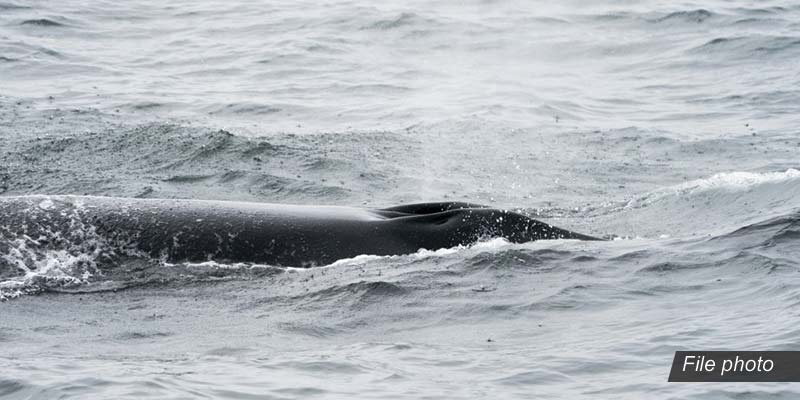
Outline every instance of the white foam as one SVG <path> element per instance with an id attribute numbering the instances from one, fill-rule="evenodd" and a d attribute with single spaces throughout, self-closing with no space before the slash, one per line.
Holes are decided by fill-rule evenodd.
<path id="1" fill-rule="evenodd" d="M 651 192 L 639 198 L 631 200 L 624 206 L 627 208 L 634 208 L 644 206 L 666 197 L 675 196 L 683 196 L 711 192 L 731 193 L 748 191 L 760 186 L 780 184 L 796 181 L 800 182 L 800 170 L 794 169 L 789 169 L 783 172 L 767 172 L 763 173 L 745 172 L 733 172 L 719 173 L 707 178 L 699 179 L 668 187 Z"/>
<path id="2" fill-rule="evenodd" d="M 44 209 L 42 210 L 47 210 L 51 209 L 54 205 L 53 201 L 51 199 L 47 198 L 43 200 L 38 204 L 39 208 Z"/>
<path id="3" fill-rule="evenodd" d="M 0 300 L 17 297 L 28 292 L 34 292 L 45 287 L 72 287 L 86 284 L 94 275 L 99 274 L 95 261 L 96 254 L 81 253 L 74 255 L 65 250 L 48 250 L 34 255 L 32 251 L 26 248 L 24 242 L 18 241 L 24 243 L 3 257 L 10 263 L 19 267 L 25 272 L 23 276 L 13 278 L 0 282 Z"/>
<path id="4" fill-rule="evenodd" d="M 162 265 L 166 267 L 177 267 L 178 265 L 190 268 L 214 268 L 234 270 L 245 269 L 254 269 L 261 268 L 265 269 L 270 268 L 283 268 L 274 265 L 242 262 L 230 263 L 225 263 L 209 260 L 210 261 L 198 262 L 184 262 L 179 264 L 162 261 Z"/>
<path id="5" fill-rule="evenodd" d="M 17 297 L 24 294 L 37 292 L 47 288 L 70 288 L 86 284 L 95 276 L 102 274 L 96 262 L 103 254 L 113 254 L 106 251 L 110 248 L 96 233 L 93 227 L 84 225 L 78 217 L 69 220 L 70 228 L 68 233 L 69 237 L 65 238 L 60 231 L 44 230 L 35 238 L 25 235 L 19 235 L 14 238 L 4 239 L 9 246 L 0 256 L 4 262 L 18 269 L 22 275 L 9 278 L 0 282 L 0 300 Z M 47 248 L 48 241 L 69 243 L 65 248 Z M 48 198 L 38 203 L 39 208 L 47 209 L 55 206 Z"/>
<path id="6" fill-rule="evenodd" d="M 759 185 L 766 184 L 780 183 L 800 179 L 800 171 L 793 169 L 789 169 L 783 172 L 768 172 L 764 173 L 742 172 L 738 172 L 718 173 L 708 178 L 695 180 L 679 185 L 675 186 L 675 190 L 680 192 L 705 190 L 714 189 L 737 190 L 745 190 Z"/>
<path id="7" fill-rule="evenodd" d="M 466 246 L 461 245 L 453 247 L 430 250 L 422 248 L 414 253 L 402 255 L 390 255 L 386 256 L 372 255 L 360 255 L 350 258 L 340 259 L 326 266 L 331 267 L 346 265 L 362 265 L 369 262 L 385 260 L 409 260 L 416 261 L 431 258 L 444 257 L 467 250 L 487 251 L 496 250 L 512 244 L 503 238 L 493 238 L 484 241 L 480 241 L 472 245 Z"/>

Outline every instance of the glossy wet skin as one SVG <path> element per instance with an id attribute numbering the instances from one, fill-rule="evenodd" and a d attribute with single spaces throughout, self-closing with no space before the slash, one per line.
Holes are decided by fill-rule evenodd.
<path id="1" fill-rule="evenodd" d="M 69 237 L 82 230 L 120 248 L 142 252 L 171 261 L 203 261 L 248 262 L 301 267 L 329 264 L 337 260 L 364 254 L 379 255 L 409 254 L 424 248 L 431 250 L 471 244 L 483 238 L 502 237 L 513 242 L 561 238 L 591 240 L 595 238 L 556 228 L 516 213 L 465 203 L 429 203 L 408 205 L 375 210 L 333 206 L 304 206 L 256 203 L 190 200 L 172 200 L 69 196 L 27 196 L 2 198 L 0 208 L 11 224 L 4 227 L 3 234 L 9 236 L 24 234 L 32 238 L 52 236 L 59 240 L 45 241 L 46 245 L 59 246 L 64 237 Z"/>

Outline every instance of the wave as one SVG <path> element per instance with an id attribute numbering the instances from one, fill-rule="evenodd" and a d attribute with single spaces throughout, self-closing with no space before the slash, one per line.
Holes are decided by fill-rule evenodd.
<path id="1" fill-rule="evenodd" d="M 248 103 L 232 103 L 234 104 L 217 105 L 205 108 L 209 114 L 236 114 L 259 115 L 267 115 L 277 113 L 284 111 L 280 108 L 266 104 Z"/>
<path id="2" fill-rule="evenodd" d="M 102 130 L 75 136 L 48 136 L 35 141 L 12 140 L 0 149 L 0 154 L 7 162 L 3 183 L 6 194 L 59 193 L 105 194 L 110 192 L 123 197 L 185 197 L 187 188 L 190 196 L 217 199 L 224 195 L 233 200 L 265 200 L 279 201 L 284 198 L 306 197 L 332 199 L 341 198 L 349 194 L 341 182 L 328 180 L 324 175 L 344 176 L 357 175 L 360 169 L 352 165 L 360 160 L 340 159 L 314 145 L 321 138 L 285 136 L 252 138 L 239 136 L 223 130 L 212 131 L 167 124 L 150 124 L 126 129 Z M 338 171 L 320 171 L 319 165 L 340 166 Z M 83 178 L 65 180 L 64 173 Z M 380 179 L 380 175 L 371 174 L 358 179 L 373 177 Z M 49 166 L 59 164 L 59 171 L 53 171 Z"/>
<path id="3" fill-rule="evenodd" d="M 3 58 L 7 61 L 36 60 L 41 60 L 46 57 L 40 57 L 40 55 L 48 57 L 45 58 L 60 59 L 64 59 L 66 58 L 64 54 L 51 48 L 41 46 L 34 43 L 29 43 L 25 41 L 19 41 L 15 42 L 0 42 L 0 49 L 4 54 Z"/>
<path id="4" fill-rule="evenodd" d="M 756 55 L 782 55 L 787 52 L 791 52 L 800 50 L 800 37 L 794 36 L 781 36 L 751 35 L 747 36 L 719 37 L 715 38 L 689 50 L 689 53 L 708 56 L 721 55 L 728 57 L 732 56 L 736 58 L 751 58 Z"/>
<path id="5" fill-rule="evenodd" d="M 601 229 L 607 232 L 613 232 L 612 236 L 657 238 L 662 237 L 682 238 L 701 237 L 712 237 L 767 218 L 789 214 L 800 207 L 800 170 L 788 169 L 782 172 L 728 172 L 715 174 L 711 176 L 657 189 L 623 201 L 611 202 L 594 207 L 588 207 L 572 212 L 565 212 L 563 216 L 585 220 L 584 224 L 591 223 L 595 230 Z"/>
<path id="6" fill-rule="evenodd" d="M 695 9 L 697 10 L 682 11 L 678 11 L 670 13 L 662 17 L 656 19 L 653 21 L 659 23 L 664 22 L 670 22 L 675 21 L 693 23 L 701 23 L 715 16 L 715 14 L 705 9 Z"/>
<path id="7" fill-rule="evenodd" d="M 418 16 L 416 13 L 404 12 L 391 19 L 383 19 L 363 27 L 362 29 L 369 30 L 391 30 L 407 26 L 418 24 L 422 22 L 432 22 Z"/>
<path id="8" fill-rule="evenodd" d="M 784 185 L 800 184 L 800 170 L 790 169 L 783 172 L 766 172 L 762 173 L 748 172 L 737 172 L 719 173 L 710 177 L 691 181 L 651 192 L 641 197 L 628 201 L 625 208 L 639 208 L 670 197 L 681 197 L 705 195 L 711 194 L 718 195 L 729 193 L 740 193 L 753 190 L 761 186 L 762 192 L 776 187 L 782 189 Z"/>
<path id="9" fill-rule="evenodd" d="M 25 20 L 20 23 L 22 25 L 29 25 L 43 27 L 62 27 L 66 26 L 66 25 L 51 19 L 41 18 L 39 19 L 35 19 Z"/>
<path id="10" fill-rule="evenodd" d="M 3 2 L 5 3 L 0 3 L 0 10 L 6 11 L 23 10 L 30 9 L 33 7 L 28 6 L 11 3 L 7 3 Z"/>
<path id="11" fill-rule="evenodd" d="M 737 7 L 733 9 L 735 11 L 740 14 L 751 15 L 767 15 L 784 14 L 791 11 L 790 8 L 785 7 L 781 6 L 772 6 L 770 7 L 758 7 L 754 8 L 744 7 Z"/>
<path id="12" fill-rule="evenodd" d="M 728 233 L 714 237 L 712 241 L 718 241 L 730 239 L 739 239 L 746 238 L 743 248 L 762 247 L 774 247 L 784 245 L 795 245 L 800 244 L 800 210 L 771 218 L 751 224 L 745 226 Z"/>

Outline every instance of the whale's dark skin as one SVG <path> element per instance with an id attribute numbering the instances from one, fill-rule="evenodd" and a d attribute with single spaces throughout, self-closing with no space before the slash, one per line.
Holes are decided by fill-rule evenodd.
<path id="1" fill-rule="evenodd" d="M 21 237 L 40 241 L 86 240 L 80 234 L 76 240 L 75 231 L 82 231 L 124 249 L 141 252 L 170 261 L 195 261 L 247 262 L 299 267 L 329 264 L 337 260 L 364 254 L 377 255 L 395 255 L 412 253 L 424 248 L 431 250 L 471 244 L 483 238 L 500 237 L 516 243 L 545 239 L 566 239 L 599 240 L 593 237 L 557 228 L 517 213 L 473 204 L 453 202 L 415 204 L 379 209 L 367 209 L 332 206 L 309 206 L 219 201 L 117 198 L 84 196 L 22 196 L 18 197 L 0 197 L 0 237 L 5 236 L 5 240 Z"/>

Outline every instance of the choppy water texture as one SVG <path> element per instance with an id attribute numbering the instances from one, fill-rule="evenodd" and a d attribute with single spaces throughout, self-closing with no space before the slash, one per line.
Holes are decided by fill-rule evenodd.
<path id="1" fill-rule="evenodd" d="M 135 254 L 107 257 L 115 248 L 92 235 L 92 226 L 74 226 L 63 249 L 19 236 L 0 245 L 0 398 L 600 398 L 795 399 L 800 393 L 797 384 L 666 384 L 668 370 L 675 350 L 798 350 L 800 235 L 800 6 L 795 2 L 563 2 L 481 1 L 429 3 L 134 1 L 117 2 L 0 0 L 0 195 L 69 194 L 381 206 L 418 201 L 462 200 L 518 209 L 565 228 L 619 240 L 596 243 L 548 241 L 517 245 L 496 240 L 469 247 L 390 257 L 363 256 L 308 271 L 249 264 L 170 264 Z"/>

